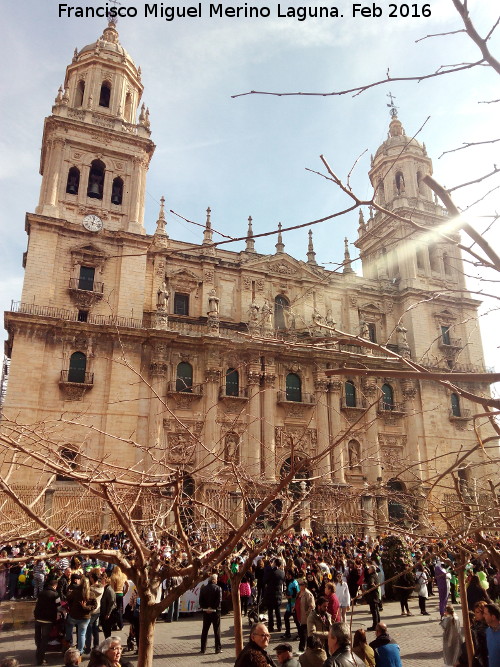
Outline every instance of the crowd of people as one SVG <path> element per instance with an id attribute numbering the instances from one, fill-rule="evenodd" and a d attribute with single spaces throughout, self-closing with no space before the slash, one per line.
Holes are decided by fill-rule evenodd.
<path id="1" fill-rule="evenodd" d="M 445 665 L 467 665 L 458 616 L 453 608 L 458 596 L 457 574 L 458 560 L 453 548 L 444 541 L 429 542 L 417 537 L 404 536 L 399 552 L 390 553 L 383 538 L 346 536 L 338 537 L 291 534 L 277 539 L 249 563 L 244 551 L 213 569 L 209 583 L 200 592 L 200 606 L 203 611 L 201 651 L 205 653 L 210 626 L 215 631 L 215 652 L 221 652 L 220 615 L 225 601 L 229 598 L 233 575 L 243 569 L 245 573 L 238 587 L 242 612 L 254 619 L 249 644 L 237 661 L 237 666 L 254 665 L 244 657 L 265 650 L 271 633 L 283 633 L 276 659 L 287 667 L 343 666 L 341 653 L 348 649 L 363 664 L 370 666 L 399 665 L 399 647 L 389 636 L 382 618 L 385 593 L 393 595 L 400 601 L 402 616 L 413 615 L 411 593 L 417 593 L 419 614 L 427 616 L 426 602 L 429 596 L 437 594 L 443 634 L 443 648 Z M 132 584 L 117 566 L 112 566 L 96 557 L 74 556 L 70 559 L 53 556 L 62 547 L 53 537 L 41 542 L 6 544 L 0 550 L 0 599 L 35 598 L 36 664 L 44 664 L 47 645 L 58 624 L 64 623 L 62 645 L 97 659 L 103 652 L 100 631 L 106 641 L 123 628 L 124 612 L 132 627 L 131 635 L 139 640 L 140 599 L 134 594 Z M 485 554 L 475 554 L 466 565 L 467 592 L 476 664 L 480 667 L 500 666 L 500 608 L 493 602 L 500 597 L 500 575 Z M 77 530 L 69 536 L 84 549 L 117 549 L 130 554 L 130 543 L 124 531 L 92 538 Z M 167 537 L 158 536 L 151 530 L 142 535 L 144 541 L 167 561 L 182 563 L 186 555 Z M 372 620 L 369 629 L 358 628 L 352 638 L 346 634 L 345 625 L 349 613 L 359 604 L 368 604 Z M 175 621 L 180 616 L 178 599 L 164 614 L 164 620 Z M 182 580 L 175 578 L 162 584 L 163 595 Z M 293 655 L 291 640 L 298 641 L 298 657 Z M 375 639 L 368 641 L 367 632 L 375 632 Z"/>

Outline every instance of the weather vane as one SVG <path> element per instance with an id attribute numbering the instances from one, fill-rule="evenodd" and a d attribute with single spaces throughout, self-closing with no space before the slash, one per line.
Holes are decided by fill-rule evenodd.
<path id="1" fill-rule="evenodd" d="M 390 103 L 386 105 L 390 108 L 390 112 L 392 118 L 397 117 L 397 109 L 398 109 L 395 104 L 395 95 L 394 97 L 390 91 L 388 95 L 386 96 L 390 98 Z"/>
<path id="2" fill-rule="evenodd" d="M 109 4 L 111 4 L 115 7 L 116 11 L 115 15 L 110 18 L 109 23 L 116 27 L 118 19 L 118 17 L 117 19 L 118 13 L 118 8 L 122 3 L 117 0 L 109 0 Z"/>

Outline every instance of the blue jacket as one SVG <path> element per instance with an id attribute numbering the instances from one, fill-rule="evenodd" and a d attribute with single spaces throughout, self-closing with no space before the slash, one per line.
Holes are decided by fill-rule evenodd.
<path id="1" fill-rule="evenodd" d="M 400 649 L 398 645 L 394 643 L 388 643 L 383 645 L 382 645 L 375 649 L 375 661 L 376 667 L 402 667 L 402 664 L 400 656 Z"/>

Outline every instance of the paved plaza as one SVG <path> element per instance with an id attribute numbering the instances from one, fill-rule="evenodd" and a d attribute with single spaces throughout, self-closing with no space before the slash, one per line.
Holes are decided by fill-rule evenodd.
<path id="1" fill-rule="evenodd" d="M 234 664 L 235 658 L 233 638 L 233 619 L 231 613 L 222 617 L 221 625 L 223 653 L 218 655 L 213 652 L 213 634 L 209 634 L 207 653 L 200 656 L 201 614 L 190 616 L 182 616 L 178 622 L 173 623 L 157 622 L 155 636 L 154 663 L 160 667 L 190 667 L 194 665 Z M 380 619 L 387 623 L 390 633 L 401 647 L 403 667 L 442 667 L 442 633 L 438 622 L 437 597 L 431 597 L 428 602 L 429 616 L 420 616 L 416 598 L 410 600 L 410 607 L 415 615 L 411 617 L 401 617 L 399 603 L 395 602 L 385 603 Z M 34 632 L 32 624 L 23 623 L 22 616 L 29 617 L 33 603 L 4 601 L 0 606 L 0 658 L 10 655 L 17 656 L 22 666 L 34 665 Z M 368 627 L 372 624 L 367 605 L 355 606 L 352 628 Z M 46 657 L 49 667 L 62 666 L 61 653 L 48 653 Z M 273 649 L 280 641 L 280 633 L 274 633 L 271 640 L 269 652 L 275 656 Z M 136 666 L 137 658 L 133 653 L 127 652 L 123 655 Z M 249 626 L 245 620 L 244 632 L 246 641 Z M 370 642 L 375 636 L 374 632 L 368 632 Z M 126 632 L 119 633 L 125 644 Z M 293 641 L 294 650 L 299 642 Z"/>

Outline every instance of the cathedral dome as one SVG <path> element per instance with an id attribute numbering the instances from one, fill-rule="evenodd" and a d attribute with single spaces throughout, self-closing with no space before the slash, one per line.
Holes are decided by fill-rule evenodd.
<path id="1" fill-rule="evenodd" d="M 96 51 L 102 55 L 109 54 L 111 55 L 113 59 L 118 56 L 120 60 L 127 61 L 135 69 L 137 69 L 131 57 L 119 42 L 119 36 L 114 23 L 111 20 L 103 32 L 102 36 L 95 42 L 85 46 L 75 54 L 76 60 L 79 60 L 82 55 L 91 52 L 96 52 Z"/>
<path id="2" fill-rule="evenodd" d="M 380 155 L 384 155 L 393 154 L 402 150 L 408 151 L 422 155 L 426 155 L 425 146 L 421 145 L 415 138 L 411 138 L 406 135 L 403 125 L 396 115 L 393 115 L 389 127 L 388 138 L 380 145 L 375 154 L 375 159 Z"/>

